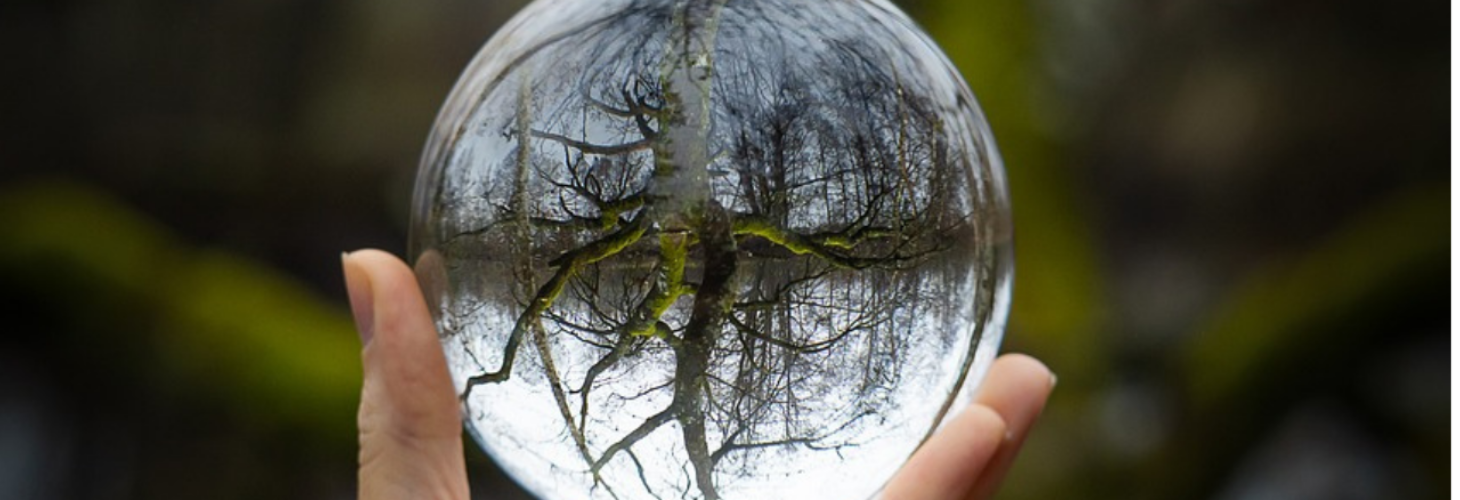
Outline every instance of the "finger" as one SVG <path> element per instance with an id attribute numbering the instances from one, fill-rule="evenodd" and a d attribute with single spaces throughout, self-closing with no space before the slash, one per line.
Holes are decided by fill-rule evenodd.
<path id="1" fill-rule="evenodd" d="M 1007 474 L 1055 384 L 1055 377 L 1044 364 L 1032 357 L 1021 354 L 1003 355 L 993 364 L 984 384 L 975 400 L 975 404 L 989 407 L 999 415 L 1007 425 L 1007 439 L 998 449 L 966 498 L 976 500 L 992 498 Z"/>
<path id="2" fill-rule="evenodd" d="M 364 377 L 358 421 L 360 446 L 359 499 L 368 500 L 415 498 L 466 500 L 468 493 L 462 447 L 460 414 L 455 393 L 435 329 L 414 276 L 406 264 L 390 254 L 376 250 L 364 250 L 341 257 L 351 301 L 362 337 Z"/>
<path id="3" fill-rule="evenodd" d="M 1005 436 L 1006 426 L 1001 417 L 990 408 L 975 404 L 967 408 L 934 435 L 915 453 L 886 487 L 881 498 L 885 500 L 960 500 L 966 496 L 995 454 Z"/>

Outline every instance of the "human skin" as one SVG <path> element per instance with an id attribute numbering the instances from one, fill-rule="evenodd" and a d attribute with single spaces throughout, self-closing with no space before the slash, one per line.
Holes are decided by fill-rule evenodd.
<path id="1" fill-rule="evenodd" d="M 411 268 L 398 258 L 380 250 L 363 250 L 342 255 L 342 263 L 352 308 L 363 345 L 362 356 L 364 374 L 359 417 L 359 500 L 413 499 L 465 500 L 470 497 L 465 469 L 459 404 L 429 312 Z M 1056 377 L 1040 361 L 1023 354 L 1007 354 L 995 360 L 975 399 L 916 452 L 883 490 L 882 500 L 977 500 L 991 498 L 1008 472 L 1054 386 Z"/>

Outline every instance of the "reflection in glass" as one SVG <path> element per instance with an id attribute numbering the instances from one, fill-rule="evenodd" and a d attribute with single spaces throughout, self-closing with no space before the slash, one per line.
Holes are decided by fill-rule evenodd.
<path id="1" fill-rule="evenodd" d="M 958 401 L 994 353 L 1007 307 L 1010 231 L 1003 176 L 990 133 L 971 94 L 935 46 L 897 9 L 881 1 L 769 0 L 539 0 L 502 29 L 473 61 L 445 106 L 428 143 L 417 185 L 411 245 L 461 395 L 467 427 L 495 459 L 529 489 L 545 498 L 864 498 L 875 492 Z"/>

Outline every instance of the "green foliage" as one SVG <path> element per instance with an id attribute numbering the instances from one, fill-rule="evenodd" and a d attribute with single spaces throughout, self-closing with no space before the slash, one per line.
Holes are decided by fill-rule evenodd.
<path id="1" fill-rule="evenodd" d="M 1264 383 L 1253 376 L 1271 371 L 1262 367 L 1291 362 L 1312 346 L 1334 341 L 1323 328 L 1313 328 L 1337 317 L 1348 316 L 1414 284 L 1425 273 L 1443 265 L 1449 252 L 1448 234 L 1433 229 L 1444 225 L 1449 204 L 1449 189 L 1419 188 L 1399 193 L 1359 214 L 1339 231 L 1293 262 L 1279 261 L 1260 268 L 1232 291 L 1227 301 L 1214 307 L 1209 322 L 1200 328 L 1182 354 L 1184 375 L 1194 407 L 1206 409 L 1220 401 L 1230 400 Z"/>
<path id="2" fill-rule="evenodd" d="M 0 192 L 0 241 L 0 281 L 38 292 L 40 300 L 65 306 L 64 315 L 78 319 L 74 323 L 53 325 L 66 348 L 82 359 L 93 359 L 99 365 L 86 369 L 104 373 L 137 372 L 196 401 L 224 407 L 227 412 L 265 429 L 301 431 L 335 443 L 351 441 L 359 383 L 358 341 L 348 315 L 295 280 L 267 266 L 227 252 L 188 247 L 163 228 L 104 193 L 76 184 L 52 181 L 10 186 Z"/>

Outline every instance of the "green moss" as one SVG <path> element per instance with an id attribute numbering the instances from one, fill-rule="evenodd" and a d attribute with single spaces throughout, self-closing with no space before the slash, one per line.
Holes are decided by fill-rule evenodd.
<path id="1" fill-rule="evenodd" d="M 604 230 L 611 229 L 617 225 L 621 215 L 644 206 L 644 196 L 633 196 L 631 197 L 603 204 L 599 207 L 601 212 L 600 219 L 600 228 Z"/>
<path id="2" fill-rule="evenodd" d="M 641 321 L 637 321 L 627 330 L 630 335 L 645 337 L 652 336 L 664 337 L 668 335 L 668 326 L 659 320 L 664 314 L 681 296 L 691 292 L 691 288 L 685 285 L 683 281 L 689 246 L 690 236 L 684 233 L 664 233 L 659 236 L 660 242 L 660 259 L 661 281 L 644 301 L 641 307 L 647 314 Z"/>
<path id="3" fill-rule="evenodd" d="M 891 238 L 898 235 L 895 231 L 888 229 L 862 229 L 850 235 L 840 233 L 815 237 L 814 240 L 817 244 L 827 247 L 836 248 L 846 250 L 852 249 L 864 241 L 871 239 Z"/>
<path id="4" fill-rule="evenodd" d="M 584 251 L 574 256 L 569 264 L 579 266 L 594 263 L 617 254 L 624 249 L 640 240 L 647 230 L 646 226 L 641 223 L 602 240 L 593 243 L 583 248 Z"/>
<path id="5" fill-rule="evenodd" d="M 758 236 L 787 249 L 799 255 L 819 253 L 819 249 L 799 236 L 757 218 L 740 218 L 735 221 L 732 228 L 733 234 L 737 236 Z"/>

